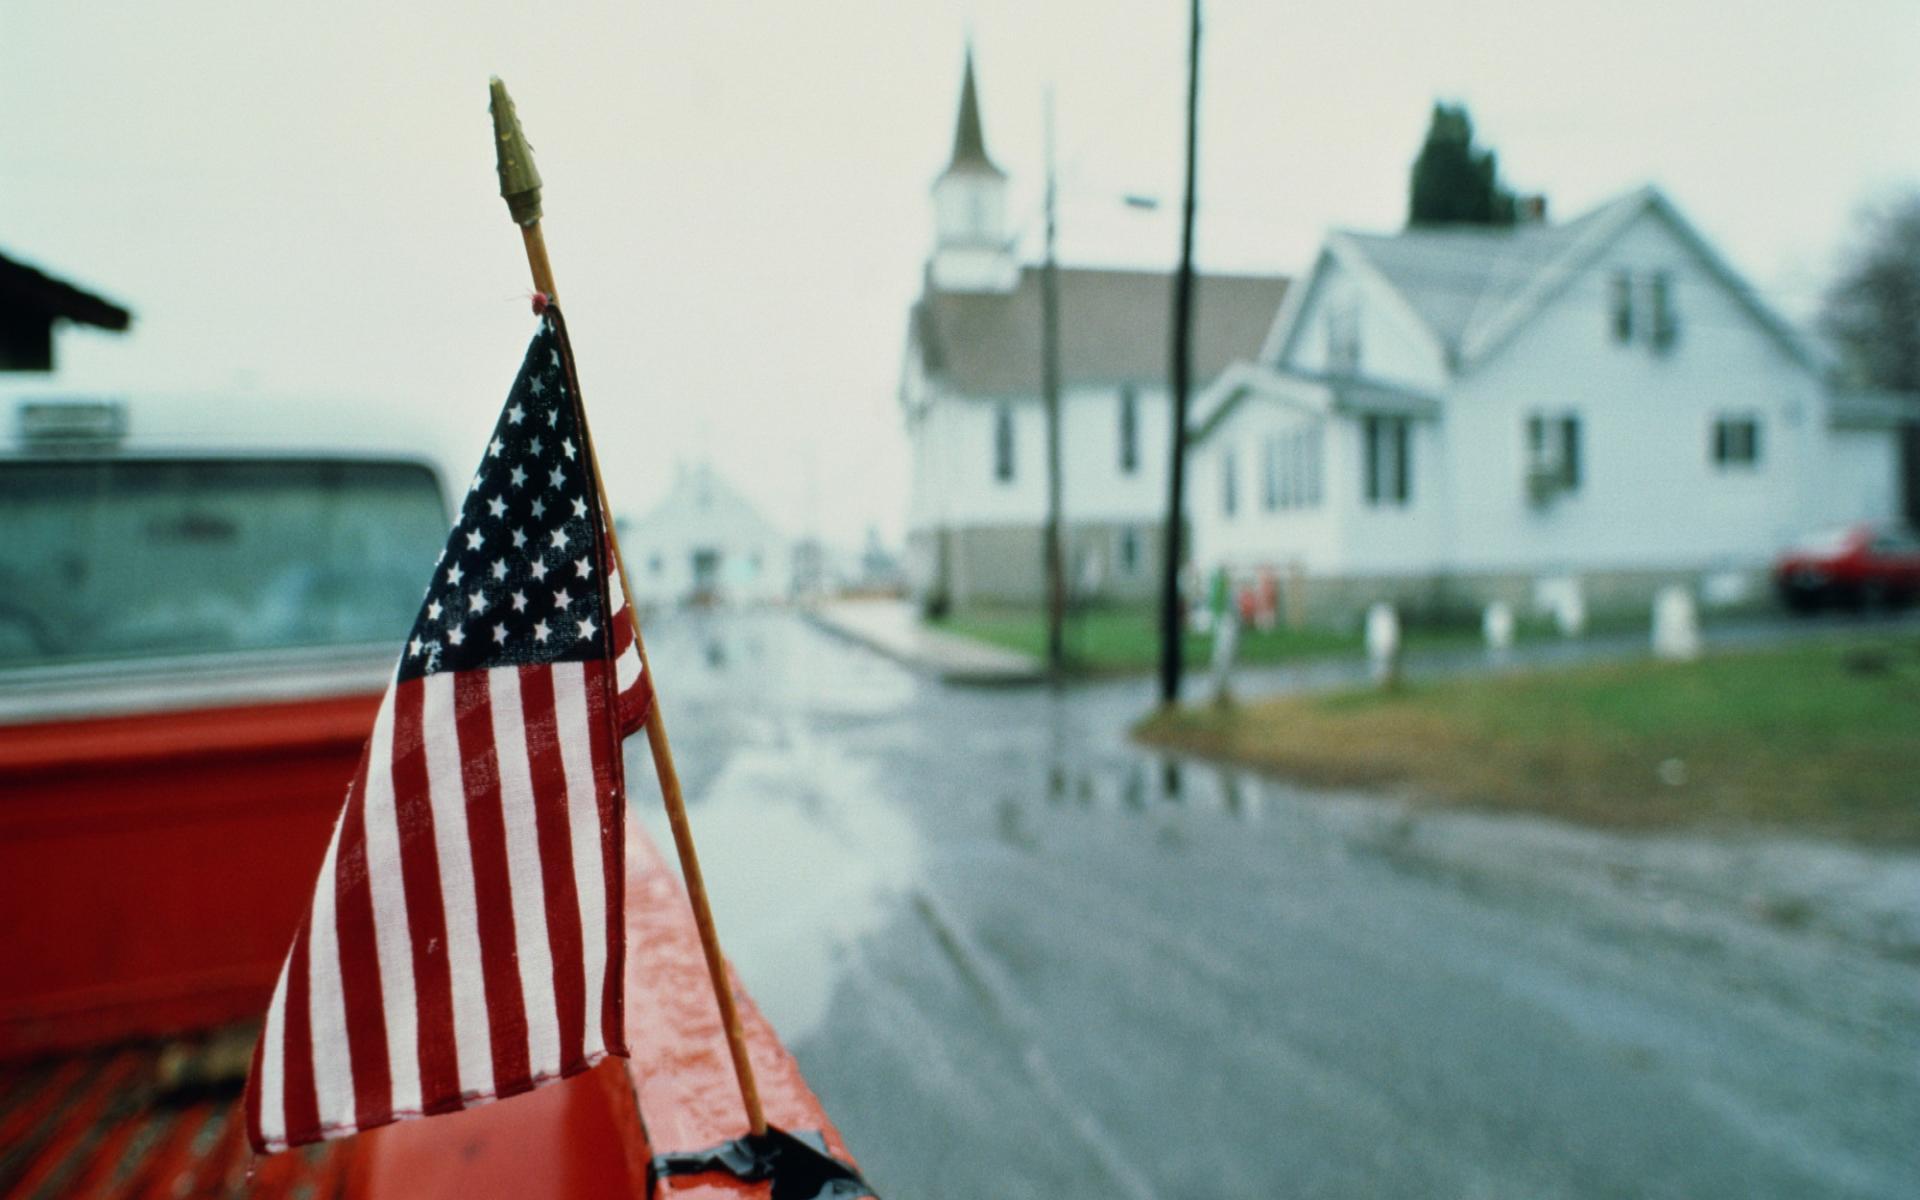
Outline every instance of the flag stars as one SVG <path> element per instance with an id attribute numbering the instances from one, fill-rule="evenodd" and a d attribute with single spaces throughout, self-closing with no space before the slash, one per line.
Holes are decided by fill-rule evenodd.
<path id="1" fill-rule="evenodd" d="M 537 435 L 531 439 L 529 450 L 530 454 L 536 457 L 542 453 L 544 448 L 542 441 Z"/>
<path id="2" fill-rule="evenodd" d="M 544 517 L 546 507 L 543 499 L 537 498 L 532 502 L 531 510 L 532 514 L 535 518 L 540 518 Z"/>
<path id="3" fill-rule="evenodd" d="M 593 620 L 590 616 L 579 621 L 578 624 L 579 636 L 584 639 L 589 638 L 593 635 L 597 628 Z"/>
<path id="4" fill-rule="evenodd" d="M 477 614 L 483 612 L 487 606 L 486 598 L 483 592 L 477 590 L 469 594 L 468 601 L 469 614 Z"/>
<path id="5" fill-rule="evenodd" d="M 569 437 L 568 439 L 563 440 L 562 445 L 565 455 L 571 461 L 576 455 L 576 447 Z"/>
<path id="6" fill-rule="evenodd" d="M 511 485 L 517 488 L 523 486 L 527 478 L 525 470 L 520 465 L 515 465 L 512 470 L 510 476 Z"/>
<path id="7" fill-rule="evenodd" d="M 470 531 L 467 535 L 468 550 L 476 550 L 480 549 L 484 541 L 483 535 L 477 529 Z"/>
<path id="8" fill-rule="evenodd" d="M 523 591 L 517 590 L 511 594 L 511 602 L 513 611 L 520 612 L 525 610 L 529 600 Z"/>
<path id="9" fill-rule="evenodd" d="M 457 586 L 462 581 L 464 574 L 460 565 L 457 561 L 453 566 L 448 569 L 445 576 L 447 583 Z"/>
<path id="10" fill-rule="evenodd" d="M 409 643 L 409 653 L 411 657 L 417 657 L 421 654 L 423 646 L 422 640 L 418 636 L 414 636 Z"/>
<path id="11" fill-rule="evenodd" d="M 458 646 L 463 645 L 465 638 L 464 630 L 456 626 L 448 632 L 448 642 L 454 646 Z"/>
<path id="12" fill-rule="evenodd" d="M 550 473 L 550 486 L 557 489 L 562 487 L 566 479 L 564 468 L 560 466 L 556 466 Z"/>
<path id="13" fill-rule="evenodd" d="M 564 528 L 556 528 L 550 535 L 551 549 L 565 549 L 568 541 Z"/>
<path id="14" fill-rule="evenodd" d="M 584 518 L 587 514 L 586 504 L 584 500 L 576 497 L 573 502 L 575 516 Z"/>
<path id="15" fill-rule="evenodd" d="M 536 559 L 532 562 L 530 570 L 532 577 L 535 581 L 543 581 L 546 577 L 548 571 L 545 565 L 542 561 Z"/>
<path id="16" fill-rule="evenodd" d="M 536 397 L 541 397 L 544 393 L 546 384 L 544 379 L 538 376 L 535 376 L 530 379 L 529 384 L 531 393 Z"/>
<path id="17" fill-rule="evenodd" d="M 520 549 L 524 548 L 527 538 L 523 528 L 516 528 L 511 533 L 512 542 L 515 549 Z"/>
<path id="18" fill-rule="evenodd" d="M 587 557 L 583 557 L 575 561 L 575 565 L 578 578 L 586 579 L 591 577 L 592 569 L 592 565 Z"/>
<path id="19" fill-rule="evenodd" d="M 554 594 L 554 605 L 556 609 L 565 610 L 570 607 L 572 599 L 564 588 L 557 590 Z"/>
<path id="20" fill-rule="evenodd" d="M 507 637 L 507 631 L 503 622 L 492 626 L 492 638 L 495 644 L 504 644 Z"/>
<path id="21" fill-rule="evenodd" d="M 506 506 L 504 500 L 498 496 L 488 500 L 489 514 L 496 519 L 505 516 Z"/>
<path id="22" fill-rule="evenodd" d="M 504 448 L 503 444 L 498 437 L 495 437 L 488 446 L 488 457 L 498 457 Z"/>
<path id="23" fill-rule="evenodd" d="M 533 627 L 535 642 L 543 644 L 548 641 L 550 632 L 547 622 L 543 621 L 536 622 Z"/>
<path id="24" fill-rule="evenodd" d="M 510 424 L 517 425 L 521 424 L 526 413 L 520 404 L 517 402 L 507 410 L 508 419 Z"/>
<path id="25" fill-rule="evenodd" d="M 547 410 L 546 417 L 548 425 L 552 427 L 556 425 L 558 413 L 558 408 Z"/>
<path id="26" fill-rule="evenodd" d="M 442 606 L 440 601 L 436 599 L 431 601 L 427 606 L 426 611 L 427 618 L 431 621 L 438 621 L 442 612 Z"/>
<path id="27" fill-rule="evenodd" d="M 507 574 L 506 562 L 502 559 L 497 559 L 492 564 L 490 570 L 492 577 L 496 580 L 504 580 Z"/>

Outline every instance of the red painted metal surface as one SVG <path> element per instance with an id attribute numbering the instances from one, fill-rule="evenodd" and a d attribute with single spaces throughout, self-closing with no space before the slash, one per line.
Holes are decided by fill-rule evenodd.
<path id="1" fill-rule="evenodd" d="M 747 1133 L 747 1125 L 686 892 L 649 840 L 630 825 L 628 844 L 628 923 L 627 1022 L 633 1059 L 611 1062 L 563 1084 L 457 1115 L 395 1125 L 360 1135 L 351 1196 L 379 1199 L 406 1197 L 484 1200 L 494 1197 L 638 1197 L 646 1195 L 647 1165 L 654 1155 L 709 1148 Z M 835 1157 L 852 1158 L 782 1042 L 735 981 L 750 1050 L 769 1121 L 785 1129 L 822 1131 Z M 659 1196 L 737 1200 L 769 1196 L 769 1187 L 712 1174 L 660 1180 Z"/>
<path id="2" fill-rule="evenodd" d="M 379 699 L 376 694 L 0 727 L 0 914 L 0 1059 L 140 1035 L 174 1033 L 257 1016 L 263 1011 Z"/>
<path id="3" fill-rule="evenodd" d="M 246 1148 L 238 1090 L 254 1031 L 251 1022 L 211 1034 L 0 1066 L 0 1196 L 228 1197 L 347 1197 L 371 1200 L 609 1200 L 647 1196 L 648 1164 L 656 1154 L 704 1149 L 746 1133 L 746 1124 L 685 891 L 649 840 L 630 827 L 628 851 L 628 1020 L 632 1062 L 611 1061 L 575 1079 L 464 1113 L 409 1122 L 305 1149 L 255 1159 Z M 744 992 L 742 1015 L 768 1118 L 785 1129 L 821 1131 L 837 1158 L 852 1159 L 782 1043 Z M 767 1198 L 769 1187 L 712 1174 L 661 1179 L 657 1197 Z"/>
<path id="4" fill-rule="evenodd" d="M 255 1162 L 246 1143 L 230 1073 L 207 1088 L 202 1059 L 248 1036 L 246 1028 L 191 1042 L 157 1042 L 0 1067 L 0 1195 L 11 1197 L 113 1198 L 119 1200 L 178 1200 L 189 1197 L 309 1197 L 315 1200 L 346 1196 L 357 1149 L 351 1141 Z"/>

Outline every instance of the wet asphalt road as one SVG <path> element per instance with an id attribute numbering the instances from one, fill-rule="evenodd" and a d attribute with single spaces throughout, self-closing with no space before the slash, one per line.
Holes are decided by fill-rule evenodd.
<path id="1" fill-rule="evenodd" d="M 1524 819 L 1419 811 L 1390 796 L 1314 793 L 1129 747 L 1123 730 L 1152 700 L 1144 681 L 1056 691 L 946 689 L 780 614 L 655 619 L 648 638 L 727 950 L 879 1188 L 889 1199 L 1042 1197 L 1920 1197 L 1920 857 L 1781 840 L 1614 836 Z M 635 805 L 666 846 L 643 745 L 629 746 Z"/>

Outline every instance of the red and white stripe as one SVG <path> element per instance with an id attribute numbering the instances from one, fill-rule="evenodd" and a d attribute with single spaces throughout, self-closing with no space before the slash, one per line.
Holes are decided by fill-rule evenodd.
<path id="1" fill-rule="evenodd" d="M 649 680 L 645 672 L 633 612 L 628 606 L 625 587 L 620 585 L 614 591 L 614 609 L 611 626 L 615 656 L 615 680 L 621 732 L 623 736 L 636 732 L 646 724 L 653 696 Z"/>
<path id="2" fill-rule="evenodd" d="M 626 1054 L 621 996 L 623 888 L 619 740 L 632 705 L 643 722 L 650 691 L 642 671 L 609 686 L 616 662 L 561 663 L 431 675 L 389 688 L 329 848 L 306 922 L 298 932 L 268 1012 L 248 1096 L 249 1132 L 257 1148 L 276 1150 L 421 1115 L 459 1110 L 585 1070 L 609 1054 Z M 636 663 L 631 615 L 621 608 L 614 623 Z"/>

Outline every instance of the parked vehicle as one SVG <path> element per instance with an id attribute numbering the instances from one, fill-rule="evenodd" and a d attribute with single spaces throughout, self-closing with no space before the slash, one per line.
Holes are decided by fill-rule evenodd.
<path id="1" fill-rule="evenodd" d="M 635 970 L 627 983 L 633 1064 L 617 1062 L 513 1101 L 253 1161 L 237 1111 L 254 1039 L 430 566 L 447 533 L 448 507 L 438 474 L 424 457 L 367 446 L 261 450 L 132 438 L 125 404 L 0 400 L 0 500 L 0 989 L 0 1194 L 154 1196 L 640 1196 L 659 1155 L 707 1149 L 743 1132 L 729 1126 L 732 1079 L 697 938 L 678 881 L 630 821 L 626 921 Z M 775 1035 L 747 1002 L 747 1032 L 770 1118 L 787 1129 L 816 1132 L 840 1159 L 848 1154 Z M 707 1194 L 765 1194 L 706 1174 Z"/>
<path id="2" fill-rule="evenodd" d="M 1920 539 L 1911 530 L 1889 526 L 1858 525 L 1819 534 L 1779 557 L 1773 569 L 1774 584 L 1783 601 L 1795 611 L 1810 612 L 1830 604 L 1850 608 L 1905 605 L 1920 594 Z"/>

